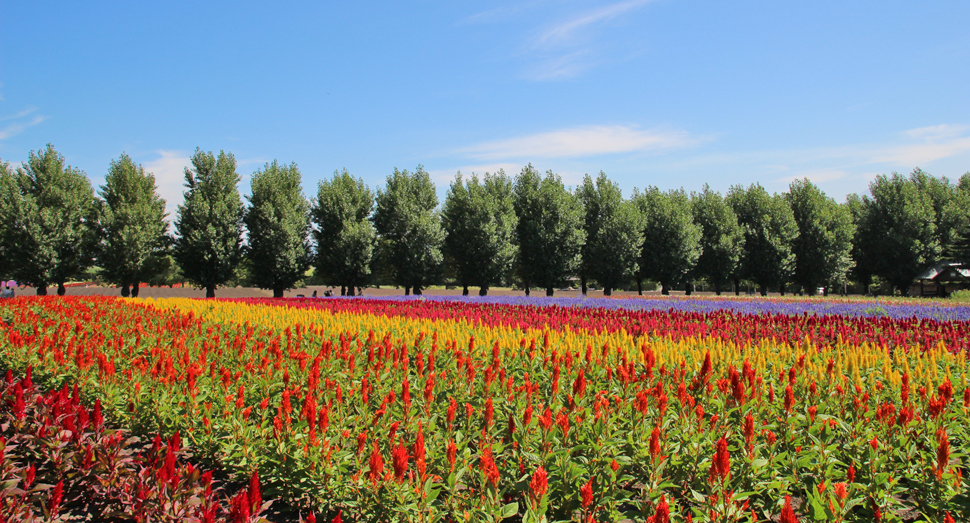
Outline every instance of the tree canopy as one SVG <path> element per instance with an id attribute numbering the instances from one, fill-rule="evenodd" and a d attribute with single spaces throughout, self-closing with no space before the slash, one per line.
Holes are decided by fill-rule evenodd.
<path id="1" fill-rule="evenodd" d="M 503 170 L 493 175 L 486 173 L 482 182 L 474 175 L 466 181 L 459 172 L 450 187 L 441 212 L 443 226 L 446 234 L 444 248 L 453 266 L 458 284 L 463 287 L 463 295 L 468 295 L 468 286 L 478 286 L 480 295 L 485 296 L 490 286 L 501 283 L 511 269 L 517 250 L 514 239 L 517 221 L 513 203 L 513 187 L 511 179 L 505 175 Z"/>
<path id="2" fill-rule="evenodd" d="M 341 295 L 346 294 L 347 290 L 366 285 L 372 273 L 372 265 L 377 235 L 370 219 L 374 206 L 374 194 L 361 179 L 352 177 L 345 168 L 342 172 L 335 171 L 332 179 L 321 181 L 318 185 L 318 192 L 311 211 L 312 220 L 315 227 L 314 236 L 317 249 L 314 260 L 315 268 L 320 279 L 327 284 L 341 287 Z"/>
<path id="3" fill-rule="evenodd" d="M 45 295 L 48 284 L 57 284 L 59 296 L 65 293 L 64 283 L 78 276 L 92 264 L 96 241 L 96 205 L 93 189 L 85 173 L 66 165 L 65 159 L 49 143 L 43 151 L 29 153 L 28 160 L 12 173 L 5 166 L 0 172 L 0 219 L 4 223 L 1 242 L 9 272 L 18 282 L 34 286 L 38 295 Z"/>
<path id="4" fill-rule="evenodd" d="M 101 239 L 97 257 L 102 277 L 108 282 L 122 287 L 121 296 L 128 296 L 131 286 L 131 295 L 138 296 L 139 283 L 149 281 L 167 269 L 169 264 L 167 249 L 171 242 L 168 232 L 169 223 L 166 219 L 165 200 L 158 195 L 154 175 L 147 173 L 126 154 L 122 154 L 120 158 L 112 161 L 105 179 L 105 185 L 100 188 L 100 209 L 99 216 Z"/>
<path id="5" fill-rule="evenodd" d="M 438 199 L 429 174 L 419 165 L 414 173 L 396 170 L 387 177 L 385 188 L 377 193 L 376 208 L 373 218 L 375 229 L 381 237 L 382 260 L 390 270 L 395 283 L 405 288 L 406 295 L 413 289 L 416 294 L 421 294 L 422 289 L 436 281 L 442 272 L 444 231 L 437 211 Z"/>
<path id="6" fill-rule="evenodd" d="M 608 178 L 604 172 L 600 172 L 595 181 L 587 174 L 575 193 L 583 205 L 584 215 L 584 229 L 586 240 L 582 248 L 582 261 L 580 268 L 582 292 L 586 295 L 587 277 L 593 278 L 603 286 L 604 295 L 610 296 L 613 290 L 630 280 L 639 270 L 638 263 L 643 243 L 644 218 L 639 209 L 633 202 L 624 200 L 619 186 Z"/>
<path id="7" fill-rule="evenodd" d="M 853 264 L 851 259 L 852 239 L 855 232 L 855 225 L 848 207 L 841 206 L 827 196 L 816 186 L 806 179 L 792 181 L 789 191 L 784 195 L 791 209 L 799 233 L 792 241 L 792 249 L 795 259 L 793 278 L 796 284 L 811 293 L 819 286 L 827 287 L 831 282 L 842 281 Z"/>
<path id="8" fill-rule="evenodd" d="M 520 252 L 517 268 L 527 294 L 532 286 L 546 289 L 546 296 L 552 296 L 556 288 L 565 284 L 578 269 L 581 258 L 581 248 L 586 238 L 582 227 L 583 211 L 581 202 L 566 189 L 560 177 L 549 170 L 542 178 L 530 163 L 516 178 L 514 208 L 519 221 L 518 232 Z"/>
<path id="9" fill-rule="evenodd" d="M 204 152 L 197 148 L 191 160 L 193 167 L 185 169 L 185 184 L 184 203 L 178 206 L 175 226 L 178 236 L 175 243 L 174 256 L 187 280 L 198 287 L 205 288 L 207 297 L 214 297 L 216 286 L 224 284 L 234 277 L 242 256 L 242 229 L 244 209 L 237 187 L 240 177 L 236 171 L 236 161 L 232 154 L 221 151 L 217 159 L 211 152 Z"/>
<path id="10" fill-rule="evenodd" d="M 793 243 L 798 234 L 798 228 L 791 209 L 782 195 L 771 195 L 759 184 L 753 184 L 746 190 L 740 186 L 732 186 L 726 199 L 736 214 L 744 232 L 744 251 L 738 273 L 740 277 L 752 280 L 760 287 L 761 295 L 766 295 L 769 284 L 782 284 L 790 279 L 795 267 L 795 256 L 792 250 Z"/>
<path id="11" fill-rule="evenodd" d="M 643 192 L 635 192 L 632 199 L 638 207 L 644 218 L 643 241 L 639 262 L 640 271 L 636 274 L 638 291 L 642 292 L 641 285 L 642 279 L 651 279 L 660 282 L 662 294 L 669 295 L 672 285 L 682 281 L 695 266 L 700 256 L 702 228 L 693 221 L 690 201 L 684 190 L 673 190 L 665 193 L 654 187 L 650 187 Z"/>
<path id="12" fill-rule="evenodd" d="M 296 164 L 281 165 L 275 160 L 255 172 L 251 178 L 251 196 L 247 196 L 250 203 L 243 220 L 248 232 L 248 242 L 245 252 L 252 270 L 251 281 L 257 287 L 273 290 L 274 297 L 282 297 L 285 290 L 293 287 L 303 279 L 310 265 L 311 246 L 309 240 L 309 204 L 302 190 L 302 176 Z"/>
<path id="13" fill-rule="evenodd" d="M 692 214 L 694 222 L 701 228 L 701 252 L 695 268 L 695 273 L 709 282 L 714 288 L 717 295 L 721 295 L 723 283 L 730 279 L 737 269 L 744 249 L 744 233 L 733 210 L 719 193 L 712 191 L 706 183 L 701 192 L 692 195 Z"/>

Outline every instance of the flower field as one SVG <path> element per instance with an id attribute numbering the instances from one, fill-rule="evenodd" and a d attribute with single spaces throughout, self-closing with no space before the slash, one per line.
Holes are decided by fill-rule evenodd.
<path id="1" fill-rule="evenodd" d="M 273 500 L 279 520 L 352 521 L 880 521 L 966 521 L 970 514 L 967 443 L 970 394 L 966 381 L 970 331 L 962 310 L 903 315 L 887 304 L 866 304 L 871 313 L 674 305 L 638 307 L 635 299 L 613 300 L 622 306 L 548 304 L 528 305 L 499 300 L 308 299 L 304 300 L 133 300 L 70 298 L 19 298 L 0 302 L 0 313 L 12 321 L 0 325 L 0 367 L 21 375 L 31 368 L 33 381 L 53 391 L 77 385 L 77 404 L 101 410 L 106 423 L 147 439 L 178 434 L 199 464 L 223 474 L 228 485 L 248 486 L 257 472 L 262 499 Z M 23 484 L 28 463 L 12 463 L 4 469 L 9 484 Z M 218 515 L 236 522 L 256 517 L 237 509 L 227 498 Z M 190 486 L 201 507 L 215 506 L 203 486 Z M 6 386 L 2 400 L 11 411 L 19 409 L 14 387 Z M 16 427 L 0 424 L 4 438 Z"/>

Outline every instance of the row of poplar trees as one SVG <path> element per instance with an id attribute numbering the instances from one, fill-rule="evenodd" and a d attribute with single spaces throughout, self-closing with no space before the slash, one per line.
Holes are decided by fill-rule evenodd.
<path id="1" fill-rule="evenodd" d="M 770 194 L 758 184 L 731 187 L 725 197 L 706 186 L 698 193 L 650 188 L 624 199 L 618 185 L 601 172 L 595 179 L 589 175 L 572 191 L 551 171 L 541 175 L 530 163 L 514 178 L 502 173 L 455 177 L 440 208 L 433 180 L 420 166 L 413 172 L 395 170 L 376 193 L 345 170 L 318 184 L 316 198 L 306 199 L 297 165 L 269 162 L 252 174 L 248 207 L 237 190 L 240 179 L 233 154 L 196 151 L 185 171 L 184 202 L 178 206 L 172 235 L 154 177 L 124 154 L 112 162 L 97 195 L 83 172 L 65 165 L 65 159 L 49 145 L 15 169 L 0 161 L 0 272 L 43 293 L 53 283 L 63 295 L 64 284 L 96 265 L 102 280 L 121 286 L 123 295 L 137 295 L 138 284 L 153 279 L 174 259 L 185 279 L 214 297 L 216 288 L 233 279 L 243 261 L 249 265 L 250 282 L 279 296 L 302 281 L 311 266 L 321 282 L 351 292 L 370 284 L 378 270 L 407 293 L 418 293 L 447 275 L 467 292 L 473 286 L 484 296 L 490 287 L 514 281 L 528 292 L 535 287 L 553 296 L 554 290 L 577 278 L 584 292 L 593 281 L 607 294 L 634 281 L 641 292 L 643 280 L 659 282 L 665 295 L 674 286 L 704 280 L 719 294 L 727 287 L 739 292 L 741 280 L 755 283 L 764 295 L 769 286 L 811 290 L 855 279 L 867 288 L 875 275 L 905 292 L 920 269 L 943 258 L 969 260 L 970 173 L 954 184 L 916 169 L 910 176 L 879 176 L 870 184 L 870 194 L 838 204 L 807 180 L 795 180 L 784 194 Z"/>

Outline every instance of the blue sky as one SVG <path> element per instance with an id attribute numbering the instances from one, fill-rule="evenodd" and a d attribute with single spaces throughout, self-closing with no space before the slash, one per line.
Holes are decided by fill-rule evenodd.
<path id="1" fill-rule="evenodd" d="M 240 2 L 2 2 L 0 10 L 0 159 L 17 165 L 48 142 L 100 185 L 110 160 L 125 152 L 157 175 L 160 192 L 173 204 L 181 199 L 182 170 L 194 148 L 231 151 L 239 161 L 243 194 L 249 192 L 248 175 L 266 161 L 297 162 L 310 196 L 319 180 L 344 167 L 376 188 L 395 167 L 412 169 L 420 163 L 432 173 L 442 197 L 455 172 L 518 171 L 527 163 L 559 173 L 570 185 L 603 169 L 628 194 L 635 187 L 700 189 L 705 182 L 723 193 L 730 185 L 760 182 L 771 191 L 784 191 L 793 178 L 808 177 L 840 202 L 848 192 L 864 193 L 875 174 L 921 169 L 955 180 L 970 167 L 970 2 L 822 1 L 813 2 L 629 0 L 625 1 L 244 3 Z"/>

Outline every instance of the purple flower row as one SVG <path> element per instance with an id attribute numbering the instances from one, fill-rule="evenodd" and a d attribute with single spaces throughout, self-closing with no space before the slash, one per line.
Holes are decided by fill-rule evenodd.
<path id="1" fill-rule="evenodd" d="M 364 297 L 363 299 L 395 300 L 400 301 L 426 300 L 468 303 L 573 307 L 591 307 L 607 309 L 670 310 L 685 312 L 708 312 L 718 310 L 729 310 L 745 314 L 762 314 L 766 313 L 793 315 L 807 314 L 855 317 L 885 317 L 895 319 L 914 318 L 959 321 L 970 321 L 970 306 L 948 305 L 937 302 L 896 302 L 849 300 L 797 299 L 790 300 L 780 299 L 683 298 L 679 297 L 606 298 L 498 296 L 484 296 L 423 295 L 419 296 L 398 296 Z"/>

